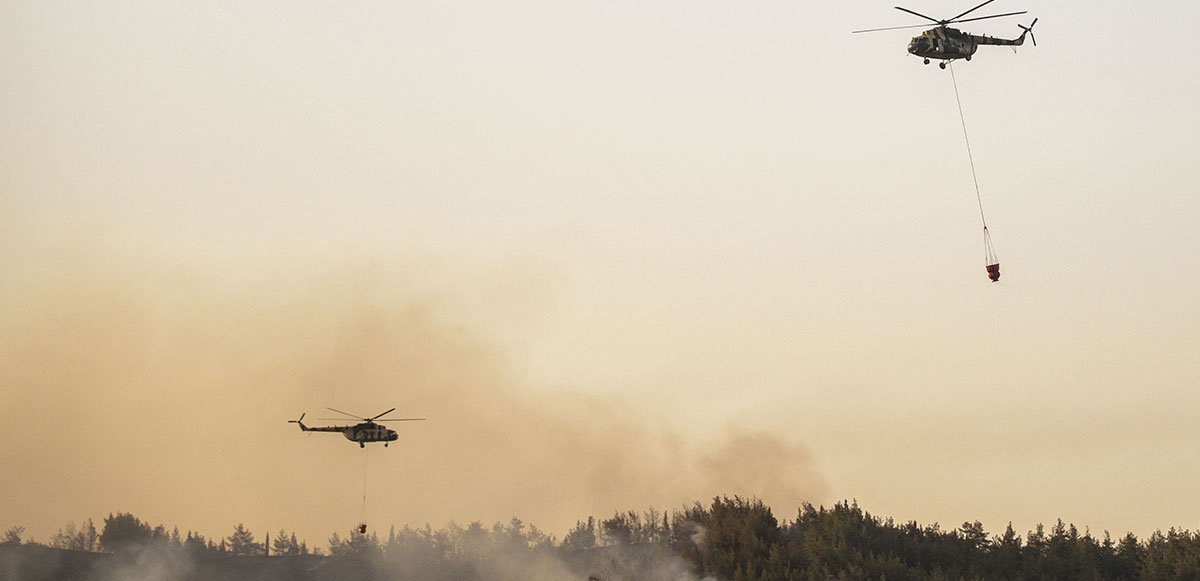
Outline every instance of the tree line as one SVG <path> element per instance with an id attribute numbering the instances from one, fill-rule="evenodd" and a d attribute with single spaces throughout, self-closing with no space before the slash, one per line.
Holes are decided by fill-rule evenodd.
<path id="1" fill-rule="evenodd" d="M 260 543 L 240 522 L 229 536 L 213 540 L 199 534 L 150 525 L 127 513 L 110 514 L 99 531 L 90 519 L 78 528 L 71 522 L 51 538 L 51 547 L 80 551 L 120 552 L 127 547 L 152 543 L 199 558 L 269 555 L 284 556 L 315 555 L 369 562 L 380 578 L 442 580 L 521 578 L 518 571 L 534 562 L 540 569 L 592 580 L 708 578 L 734 581 L 848 579 L 1200 579 L 1200 533 L 1171 529 L 1139 540 L 1132 532 L 1116 540 L 1106 532 L 1099 538 L 1059 519 L 1050 528 L 1041 525 L 1021 536 L 1010 525 L 1001 534 L 989 534 L 978 520 L 950 529 L 874 516 L 849 501 L 828 507 L 803 504 L 793 520 L 780 520 L 759 499 L 716 497 L 708 506 L 698 502 L 669 513 L 655 510 L 616 512 L 609 518 L 580 520 L 561 540 L 516 518 L 490 527 L 480 524 L 390 528 L 385 536 L 355 531 L 330 536 L 327 549 L 313 548 L 282 530 Z M 0 544 L 19 544 L 23 529 L 12 527 Z"/>
<path id="2" fill-rule="evenodd" d="M 241 523 L 236 525 L 232 534 L 214 541 L 197 532 L 188 531 L 182 536 L 177 526 L 169 533 L 163 525 L 152 526 L 131 514 L 118 512 L 105 518 L 100 533 L 90 518 L 77 528 L 73 521 L 57 531 L 46 545 L 52 548 L 76 551 L 116 553 L 128 548 L 151 545 L 182 550 L 194 556 L 234 556 L 279 555 L 284 556 L 307 555 L 309 551 L 306 543 L 297 541 L 295 533 L 288 534 L 282 529 L 273 541 L 256 542 L 253 534 Z M 17 526 L 9 529 L 0 545 L 20 545 L 24 527 Z"/>

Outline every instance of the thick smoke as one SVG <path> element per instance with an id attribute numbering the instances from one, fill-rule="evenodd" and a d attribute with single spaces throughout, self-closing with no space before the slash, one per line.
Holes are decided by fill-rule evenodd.
<path id="1" fill-rule="evenodd" d="M 823 501 L 829 492 L 805 446 L 762 431 L 715 426 L 708 442 L 685 439 L 672 426 L 690 421 L 686 398 L 670 409 L 645 409 L 636 401 L 612 399 L 559 386 L 533 386 L 516 372 L 499 344 L 457 310 L 460 304 L 441 286 L 386 268 L 341 269 L 332 274 L 279 275 L 273 283 L 236 283 L 209 271 L 157 264 L 116 266 L 86 262 L 42 269 L 0 288 L 0 384 L 4 385 L 0 417 L 13 435 L 0 443 L 0 488 L 11 492 L 0 512 L 46 537 L 65 521 L 120 510 L 221 538 L 239 521 L 258 531 L 294 529 L 316 547 L 332 532 L 367 517 L 373 526 L 520 519 L 560 533 L 582 517 L 653 506 L 667 509 L 720 494 L 757 495 L 786 515 L 803 501 Z M 393 424 L 402 438 L 386 449 L 376 446 L 365 453 L 336 434 L 303 435 L 286 421 L 306 410 L 315 419 L 325 405 L 369 416 L 397 405 L 397 416 L 427 416 L 426 422 Z M 364 507 L 364 462 L 369 500 Z"/>
<path id="2" fill-rule="evenodd" d="M 188 579 L 194 572 L 195 567 L 191 557 L 184 549 L 167 543 L 151 541 L 132 545 L 106 559 L 100 560 L 85 578 L 94 581 L 147 581 L 167 579 Z"/>

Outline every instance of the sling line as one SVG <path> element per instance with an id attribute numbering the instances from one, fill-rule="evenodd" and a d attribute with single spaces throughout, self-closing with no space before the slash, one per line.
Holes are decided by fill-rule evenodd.
<path id="1" fill-rule="evenodd" d="M 986 222 L 978 181 L 971 151 L 967 129 L 961 103 L 961 98 L 957 86 L 952 63 L 949 65 L 957 103 L 972 175 L 984 233 L 985 257 L 985 263 L 989 277 L 994 283 L 999 277 L 999 267 L 998 258 L 995 254 Z"/>

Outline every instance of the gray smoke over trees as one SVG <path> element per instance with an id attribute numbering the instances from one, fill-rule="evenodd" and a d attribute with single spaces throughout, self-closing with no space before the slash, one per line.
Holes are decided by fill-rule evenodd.
<path id="1" fill-rule="evenodd" d="M 73 520 L 69 521 L 64 529 L 60 529 L 51 539 L 50 546 L 55 548 L 79 551 L 95 551 L 99 549 L 100 537 L 90 517 L 77 531 Z"/>
<path id="2" fill-rule="evenodd" d="M 203 269 L 89 260 L 27 270 L 19 282 L 0 286 L 0 384 L 4 385 L 0 418 L 13 429 L 0 454 L 11 470 L 0 472 L 0 488 L 20 494 L 12 514 L 25 522 L 38 515 L 27 507 L 54 506 L 60 523 L 101 497 L 137 511 L 214 530 L 237 518 L 260 531 L 277 522 L 296 522 L 297 530 L 312 538 L 345 520 L 358 521 L 362 457 L 335 436 L 304 438 L 284 420 L 329 406 L 365 414 L 395 406 L 431 421 L 404 426 L 384 461 L 371 462 L 371 512 L 404 522 L 498 520 L 517 513 L 561 533 L 582 513 L 600 514 L 615 506 L 669 503 L 721 493 L 756 495 L 782 507 L 826 499 L 830 490 L 806 446 L 785 436 L 747 428 L 711 426 L 700 439 L 677 429 L 688 422 L 685 409 L 648 409 L 635 398 L 610 397 L 564 385 L 541 385 L 527 378 L 452 291 L 457 283 L 414 280 L 413 270 L 384 265 L 341 268 L 325 275 L 280 273 L 275 282 L 220 281 Z M 70 428 L 71 438 L 45 438 L 42 410 L 53 410 L 56 425 Z M 220 505 L 202 506 L 213 490 L 222 490 Z M 64 504 L 40 496 L 44 490 L 71 501 Z M 504 308 L 504 297 L 495 296 L 495 308 Z M 173 491 L 154 483 L 177 482 Z"/>
<path id="3" fill-rule="evenodd" d="M 72 578 L 95 580 L 185 578 L 366 579 L 384 581 L 544 581 L 570 579 L 603 581 L 792 580 L 835 578 L 864 579 L 1193 579 L 1200 576 L 1200 534 L 1182 530 L 1157 531 L 1142 541 L 1131 533 L 1117 540 L 1105 532 L 1101 538 L 1060 520 L 1019 536 L 1010 524 L 1001 535 L 990 535 L 977 520 L 951 529 L 873 516 L 854 503 L 840 502 L 830 507 L 800 506 L 794 519 L 780 519 L 758 499 L 723 496 L 672 511 L 617 511 L 608 519 L 583 518 L 562 541 L 517 518 L 488 527 L 480 524 L 390 528 L 385 536 L 352 530 L 345 536 L 335 533 L 329 539 L 328 556 L 297 554 L 236 556 L 235 541 L 190 550 L 174 535 L 121 544 L 116 552 L 99 554 L 49 548 L 30 543 L 0 545 L 0 575 L 29 580 Z M 139 520 L 127 515 L 111 521 L 118 528 Z M 240 523 L 231 537 L 249 537 Z M 282 529 L 276 539 L 289 538 Z"/>

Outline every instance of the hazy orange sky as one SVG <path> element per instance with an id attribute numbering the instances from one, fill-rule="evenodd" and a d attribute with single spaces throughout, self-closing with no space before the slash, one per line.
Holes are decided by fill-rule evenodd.
<path id="1" fill-rule="evenodd" d="M 176 2 L 0 3 L 0 449 L 0 528 L 18 525 L 43 542 L 65 524 L 124 510 L 150 521 L 225 537 L 239 521 L 257 532 L 295 530 L 313 546 L 359 522 L 364 453 L 338 435 L 303 435 L 285 421 L 329 406 L 371 415 L 392 407 L 429 421 L 398 426 L 400 441 L 368 451 L 368 520 L 377 526 L 521 519 L 560 534 L 578 519 L 627 509 L 672 508 L 721 493 L 761 496 L 787 519 L 800 503 L 855 499 L 873 513 L 950 527 L 979 518 L 992 533 L 1062 518 L 1099 533 L 1200 527 L 1199 479 L 1200 345 L 1198 198 L 1200 6 L 1146 15 L 1111 2 L 1024 4 L 1003 0 L 995 12 L 1029 9 L 1028 15 L 962 26 L 968 31 L 1012 37 L 1036 15 L 1039 47 L 982 47 L 972 61 L 955 65 L 983 200 L 1004 277 L 986 281 L 978 211 L 949 73 L 904 53 L 911 30 L 851 36 L 852 29 L 919 23 L 885 3 L 464 2 L 334 5 L 257 2 L 212 6 Z M 906 6 L 933 16 L 956 15 L 970 6 L 932 0 Z"/>

